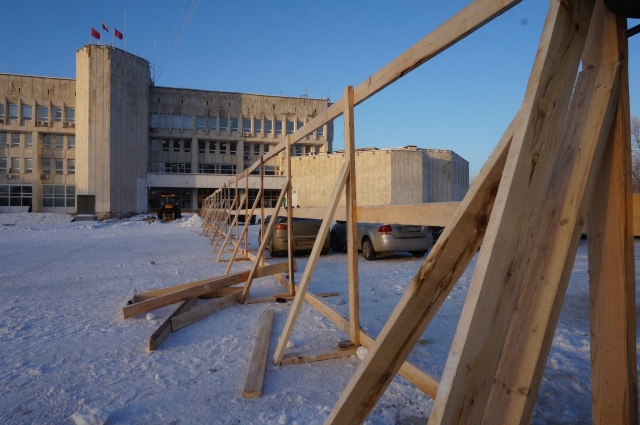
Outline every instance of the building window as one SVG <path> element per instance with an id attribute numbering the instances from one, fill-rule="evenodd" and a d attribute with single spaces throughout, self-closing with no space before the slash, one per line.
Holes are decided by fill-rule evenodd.
<path id="1" fill-rule="evenodd" d="M 273 124 L 271 120 L 265 120 L 265 134 L 272 134 L 272 126 Z"/>
<path id="2" fill-rule="evenodd" d="M 18 105 L 16 104 L 8 104 L 8 119 L 11 120 L 17 120 L 18 118 Z"/>
<path id="3" fill-rule="evenodd" d="M 231 128 L 231 132 L 238 132 L 239 130 L 239 119 L 235 117 L 231 117 L 230 120 Z"/>
<path id="4" fill-rule="evenodd" d="M 296 129 L 300 129 L 301 128 L 305 125 L 304 124 L 301 120 L 297 120 L 297 125 Z"/>
<path id="5" fill-rule="evenodd" d="M 267 175 L 276 175 L 276 167 L 274 166 L 269 166 L 265 165 L 264 168 L 264 174 Z"/>
<path id="6" fill-rule="evenodd" d="M 49 118 L 48 116 L 49 112 L 48 107 L 46 106 L 38 106 L 37 109 L 37 121 L 48 122 Z"/>
<path id="7" fill-rule="evenodd" d="M 216 152 L 216 143 L 218 143 L 214 141 L 210 141 L 209 144 L 209 153 L 211 154 L 215 154 Z"/>
<path id="8" fill-rule="evenodd" d="M 202 140 L 198 140 L 198 153 L 201 154 L 205 154 L 206 152 L 206 141 Z"/>
<path id="9" fill-rule="evenodd" d="M 159 147 L 158 143 L 158 139 L 151 139 L 150 142 L 150 152 L 158 152 Z"/>
<path id="10" fill-rule="evenodd" d="M 164 162 L 151 162 L 151 165 L 150 172 L 164 173 Z"/>
<path id="11" fill-rule="evenodd" d="M 70 123 L 75 123 L 75 109 L 70 107 L 66 107 L 68 108 L 65 108 L 65 122 Z"/>
<path id="12" fill-rule="evenodd" d="M 157 129 L 158 127 L 159 114 L 150 114 L 150 128 L 153 129 Z"/>
<path id="13" fill-rule="evenodd" d="M 206 117 L 204 116 L 196 116 L 196 129 L 198 130 L 202 130 L 206 129 Z"/>
<path id="14" fill-rule="evenodd" d="M 159 117 L 159 128 L 164 129 L 168 129 L 169 127 L 169 115 L 167 114 L 160 114 Z"/>
<path id="15" fill-rule="evenodd" d="M 69 175 L 75 174 L 75 159 L 67 159 L 67 171 Z"/>
<path id="16" fill-rule="evenodd" d="M 33 170 L 32 169 L 32 159 L 30 158 L 25 158 L 25 174 L 32 174 Z"/>
<path id="17" fill-rule="evenodd" d="M 13 157 L 12 156 L 11 161 L 10 173 L 14 173 L 19 174 L 20 172 L 20 166 L 21 158 L 17 157 Z"/>
<path id="18" fill-rule="evenodd" d="M 71 135 L 67 136 L 67 149 L 75 149 L 75 137 L 74 135 Z"/>
<path id="19" fill-rule="evenodd" d="M 256 156 L 260 156 L 260 144 L 256 144 L 258 143 L 254 144 L 254 155 Z"/>
<path id="20" fill-rule="evenodd" d="M 244 146 L 244 153 L 243 155 L 244 159 L 249 159 L 250 155 L 250 147 L 249 143 L 245 143 Z"/>
<path id="21" fill-rule="evenodd" d="M 283 128 L 283 122 L 280 120 L 276 120 L 275 123 L 275 134 L 282 134 Z"/>
<path id="22" fill-rule="evenodd" d="M 55 185 L 42 185 L 43 195 L 43 207 L 75 207 L 75 186 Z"/>
<path id="23" fill-rule="evenodd" d="M 184 140 L 183 143 L 183 147 L 184 153 L 191 153 L 191 140 Z"/>
<path id="24" fill-rule="evenodd" d="M 198 173 L 205 174 L 236 174 L 236 166 L 229 164 L 218 164 L 198 163 Z"/>
<path id="25" fill-rule="evenodd" d="M 44 134 L 43 137 L 43 148 L 50 149 L 51 147 L 51 135 L 49 134 Z"/>
<path id="26" fill-rule="evenodd" d="M 302 147 L 300 145 L 296 145 L 295 148 L 295 156 L 302 156 Z"/>
<path id="27" fill-rule="evenodd" d="M 305 146 L 305 155 L 307 155 L 307 156 L 311 154 L 311 146 Z"/>
<path id="28" fill-rule="evenodd" d="M 55 138 L 56 143 L 55 144 L 55 149 L 63 149 L 63 135 L 56 135 Z"/>
<path id="29" fill-rule="evenodd" d="M 193 128 L 193 116 L 189 115 L 184 115 L 183 118 L 183 128 L 185 129 L 192 130 Z"/>
<path id="30" fill-rule="evenodd" d="M 0 123 L 4 123 L 4 104 L 2 103 L 0 103 Z"/>
<path id="31" fill-rule="evenodd" d="M 265 153 L 269 152 L 270 148 L 270 144 L 265 144 L 264 147 L 264 151 Z"/>
<path id="32" fill-rule="evenodd" d="M 235 155 L 236 153 L 236 149 L 237 143 L 235 142 L 231 142 L 229 143 L 230 151 L 229 153 L 232 155 Z"/>
<path id="33" fill-rule="evenodd" d="M 319 146 L 315 146 L 314 149 L 315 150 L 315 154 L 318 154 L 320 152 L 320 148 Z"/>
<path id="34" fill-rule="evenodd" d="M 51 174 L 51 159 L 49 158 L 43 158 L 42 161 L 42 174 Z"/>
<path id="35" fill-rule="evenodd" d="M 290 119 L 286 119 L 286 134 L 293 134 L 294 130 L 294 122 L 289 120 Z"/>
<path id="36" fill-rule="evenodd" d="M 62 108 L 60 107 L 52 107 L 52 121 L 56 122 L 60 122 L 62 119 Z"/>
<path id="37" fill-rule="evenodd" d="M 19 147 L 20 145 L 20 134 L 18 133 L 13 133 L 11 136 L 11 147 Z"/>
<path id="38" fill-rule="evenodd" d="M 176 129 L 181 129 L 182 127 L 182 122 L 181 124 L 182 119 L 182 115 L 172 115 L 171 118 L 171 128 L 175 130 Z"/>
<path id="39" fill-rule="evenodd" d="M 5 157 L 0 157 L 0 173 L 4 173 L 3 174 L 7 172 L 7 158 Z"/>
<path id="40" fill-rule="evenodd" d="M 55 161 L 55 173 L 58 174 L 63 174 L 63 159 L 59 158 L 56 158 Z"/>
<path id="41" fill-rule="evenodd" d="M 262 125 L 262 121 L 257 119 L 254 119 L 254 133 L 259 134 L 257 133 L 261 133 Z"/>
<path id="42" fill-rule="evenodd" d="M 3 132 L 0 132 L 0 148 L 3 148 L 7 146 L 7 133 Z"/>
<path id="43" fill-rule="evenodd" d="M 324 126 L 320 126 L 319 128 L 318 126 L 317 132 L 317 136 L 320 137 L 324 135 Z"/>
<path id="44" fill-rule="evenodd" d="M 0 185 L 0 206 L 20 206 L 27 207 L 31 206 L 32 192 L 32 187 L 27 185 L 23 186 L 17 185 Z"/>
<path id="45" fill-rule="evenodd" d="M 179 153 L 180 151 L 180 140 L 173 140 L 173 152 L 175 153 Z"/>
<path id="46" fill-rule="evenodd" d="M 220 153 L 221 155 L 225 155 L 227 152 L 227 143 L 225 142 L 220 142 Z"/>
<path id="47" fill-rule="evenodd" d="M 215 132 L 217 125 L 217 117 L 211 116 L 209 116 L 208 119 L 208 126 L 209 130 L 214 130 Z"/>
<path id="48" fill-rule="evenodd" d="M 25 148 L 32 148 L 32 133 L 25 133 Z"/>
<path id="49" fill-rule="evenodd" d="M 169 147 L 169 140 L 163 139 L 162 142 L 162 151 L 165 152 L 169 152 L 170 148 Z"/>
<path id="50" fill-rule="evenodd" d="M 242 121 L 243 123 L 243 127 L 242 131 L 245 132 L 251 132 L 251 119 L 245 118 L 244 117 Z"/>
<path id="51" fill-rule="evenodd" d="M 22 104 L 22 119 L 25 121 L 29 121 L 33 119 L 33 109 L 31 105 Z"/>
<path id="52" fill-rule="evenodd" d="M 228 119 L 225 117 L 219 117 L 219 130 L 222 131 L 228 131 Z"/>

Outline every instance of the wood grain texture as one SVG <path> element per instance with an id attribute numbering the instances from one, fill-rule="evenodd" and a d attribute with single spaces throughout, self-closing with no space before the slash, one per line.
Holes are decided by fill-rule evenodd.
<path id="1" fill-rule="evenodd" d="M 175 309 L 173 313 L 168 317 L 151 336 L 149 339 L 149 351 L 154 351 L 159 347 L 172 331 L 171 326 L 171 319 L 175 316 L 181 314 L 189 309 L 196 302 L 197 298 L 195 297 L 189 299 L 185 301 L 179 306 Z"/>
<path id="2" fill-rule="evenodd" d="M 274 310 L 268 309 L 263 312 L 257 333 L 255 342 L 250 360 L 249 367 L 246 377 L 242 393 L 245 398 L 261 397 L 267 357 L 267 353 L 271 334 L 274 315 Z"/>
<path id="3" fill-rule="evenodd" d="M 280 364 L 282 366 L 287 365 L 308 363 L 318 361 L 329 360 L 352 356 L 356 354 L 356 349 L 342 350 L 336 348 L 332 349 L 315 349 L 307 351 L 295 353 L 286 353 L 283 358 Z"/>
<path id="4" fill-rule="evenodd" d="M 176 331 L 189 325 L 205 318 L 217 311 L 230 307 L 239 303 L 241 293 L 240 291 L 221 297 L 192 308 L 188 311 L 172 317 L 171 321 L 172 331 Z"/>

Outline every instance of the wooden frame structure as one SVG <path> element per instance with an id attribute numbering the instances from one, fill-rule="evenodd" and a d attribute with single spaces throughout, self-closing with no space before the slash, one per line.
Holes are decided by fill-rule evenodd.
<path id="1" fill-rule="evenodd" d="M 274 356 L 274 364 L 294 363 L 307 358 L 301 354 L 286 362 L 285 348 L 304 300 L 349 334 L 348 350 L 360 344 L 370 349 L 329 415 L 326 424 L 362 424 L 398 372 L 435 400 L 429 424 L 474 423 L 528 424 L 531 417 L 584 223 L 588 225 L 593 422 L 600 424 L 638 424 L 635 291 L 630 172 L 629 102 L 626 31 L 626 19 L 607 12 L 602 0 L 551 0 L 537 55 L 521 107 L 463 201 L 457 205 L 380 207 L 400 223 L 430 224 L 428 216 L 408 217 L 407 211 L 438 212 L 440 220 L 449 219 L 445 229 L 375 341 L 359 328 L 357 253 L 353 230 L 357 220 L 366 221 L 376 213 L 355 204 L 354 107 L 510 8 L 521 0 L 476 0 L 357 87 L 347 87 L 343 96 L 236 178 L 235 183 L 284 150 L 290 162 L 290 146 L 329 121 L 343 114 L 345 121 L 345 161 L 327 208 L 286 213 L 290 224 L 293 214 L 324 217 L 319 236 L 297 287 L 291 269 L 286 287 L 295 297 Z M 482 245 L 454 341 L 440 383 L 405 360 L 468 264 Z M 308 292 L 322 242 L 337 211 L 338 200 L 346 186 L 347 206 L 340 217 L 348 222 L 348 257 L 349 319 L 343 317 Z M 205 200 L 203 233 L 220 234 L 234 206 L 227 184 Z M 255 262 L 249 276 L 263 262 L 264 238 L 256 255 L 243 254 Z M 290 200 L 291 177 L 288 165 L 287 180 L 273 214 L 277 215 L 285 192 Z M 327 350 L 315 353 L 313 359 L 340 357 Z M 243 302 L 252 282 L 249 277 L 241 298 Z"/>

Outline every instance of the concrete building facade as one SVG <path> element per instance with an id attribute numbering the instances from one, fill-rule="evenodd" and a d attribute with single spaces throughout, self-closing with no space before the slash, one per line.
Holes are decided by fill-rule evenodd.
<path id="1" fill-rule="evenodd" d="M 469 189 L 469 163 L 451 150 L 423 149 L 412 146 L 402 148 L 379 149 L 371 148 L 356 150 L 356 197 L 358 205 L 401 205 L 434 202 L 460 201 Z M 330 200 L 334 185 L 344 161 L 344 152 L 338 151 L 334 153 L 308 157 L 292 158 L 292 169 L 293 205 L 301 207 L 319 207 L 326 206 Z M 345 197 L 344 192 L 339 206 L 345 206 Z M 318 185 L 318 176 L 323 176 L 323 185 Z"/>
<path id="2" fill-rule="evenodd" d="M 159 201 L 161 193 L 177 193 L 184 209 L 195 209 L 205 196 L 228 181 L 231 175 L 242 171 L 329 105 L 329 100 L 158 87 L 151 83 L 148 61 L 110 46 L 87 45 L 76 52 L 76 80 L 4 74 L 0 74 L 0 212 L 17 212 L 21 211 L 73 213 L 77 211 L 76 195 L 90 195 L 93 211 L 101 219 L 151 211 Z M 293 155 L 302 156 L 331 152 L 334 126 L 330 122 L 293 147 Z M 282 157 L 277 157 L 267 163 L 265 185 L 268 199 L 275 199 L 283 183 Z M 252 197 L 258 191 L 259 175 L 251 175 L 249 181 Z"/>

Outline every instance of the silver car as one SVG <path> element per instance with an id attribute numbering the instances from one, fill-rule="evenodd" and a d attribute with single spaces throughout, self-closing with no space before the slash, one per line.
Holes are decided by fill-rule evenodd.
<path id="1" fill-rule="evenodd" d="M 419 226 L 373 223 L 358 223 L 357 228 L 358 250 L 361 250 L 365 259 L 370 260 L 374 260 L 379 252 L 394 252 L 407 251 L 415 257 L 422 257 L 433 245 L 433 237 L 427 226 Z M 332 228 L 330 234 L 330 246 L 333 251 L 340 251 L 345 249 L 347 244 L 346 239 L 347 232 L 346 222 L 342 221 L 338 221 Z"/>

